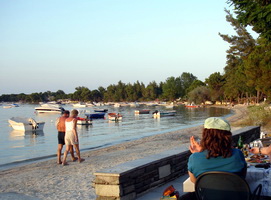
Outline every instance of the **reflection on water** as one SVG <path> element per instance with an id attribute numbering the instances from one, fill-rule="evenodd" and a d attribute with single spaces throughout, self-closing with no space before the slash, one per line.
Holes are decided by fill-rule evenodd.
<path id="1" fill-rule="evenodd" d="M 78 126 L 78 132 L 81 149 L 95 148 L 119 143 L 126 141 L 161 133 L 189 127 L 200 124 L 208 117 L 213 116 L 220 116 L 229 114 L 231 110 L 218 108 L 186 108 L 183 106 L 173 107 L 177 112 L 177 116 L 166 117 L 154 119 L 151 114 L 134 115 L 134 111 L 140 108 L 123 107 L 117 108 L 107 106 L 108 112 L 115 112 L 123 115 L 122 121 L 117 122 L 108 120 L 106 115 L 106 119 L 96 119 L 92 121 L 92 125 L 85 126 L 85 125 Z M 3 156 L 0 157 L 0 165 L 5 163 L 10 162 L 49 155 L 54 155 L 58 146 L 57 133 L 55 123 L 60 114 L 41 113 L 36 114 L 34 109 L 38 105 L 22 105 L 15 109 L 1 109 L 0 122 L 0 132 L 1 136 L 0 145 L 0 152 L 6 152 Z M 22 132 L 13 130 L 8 125 L 8 119 L 12 117 L 31 117 L 38 121 L 45 121 L 44 131 L 40 132 L 36 132 L 35 134 Z M 165 110 L 165 107 L 153 107 L 141 106 L 141 109 L 151 109 L 150 113 L 156 110 Z M 86 109 L 88 113 L 94 113 L 94 108 L 87 108 Z M 64 108 L 68 110 L 74 109 L 67 104 Z"/>
<path id="2" fill-rule="evenodd" d="M 10 138 L 12 139 L 14 139 L 12 138 L 17 139 L 17 137 L 22 137 L 22 139 L 29 137 L 37 138 L 35 137 L 40 136 L 44 136 L 44 131 L 42 130 L 33 132 L 29 131 L 11 130 L 13 131 L 10 131 Z"/>

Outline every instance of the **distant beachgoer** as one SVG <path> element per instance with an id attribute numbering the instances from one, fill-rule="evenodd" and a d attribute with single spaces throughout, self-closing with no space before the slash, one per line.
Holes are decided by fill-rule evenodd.
<path id="1" fill-rule="evenodd" d="M 237 174 L 242 177 L 246 177 L 246 171 L 247 167 L 244 156 L 239 149 L 232 148 L 232 135 L 230 126 L 228 122 L 220 118 L 216 117 L 210 117 L 205 120 L 204 127 L 200 144 L 196 142 L 193 136 L 190 139 L 190 150 L 192 154 L 190 155 L 188 163 L 188 173 L 191 181 L 194 183 L 196 182 L 198 176 L 205 172 L 214 171 L 220 171 L 229 172 Z M 191 193 L 187 193 L 181 196 L 179 200 L 190 200 L 197 199 L 194 191 Z"/>
<path id="2" fill-rule="evenodd" d="M 65 146 L 65 121 L 69 116 L 70 112 L 67 110 L 65 110 L 62 115 L 62 116 L 57 119 L 56 124 L 58 132 L 58 141 L 57 158 L 57 162 L 58 164 L 62 164 L 61 158 L 61 154 L 63 146 L 64 144 Z M 72 147 L 71 152 L 71 156 L 73 161 L 77 160 L 78 159 L 74 157 L 74 152 Z"/>
<path id="3" fill-rule="evenodd" d="M 71 152 L 71 150 L 74 146 L 77 155 L 78 157 L 78 161 L 79 163 L 84 161 L 84 159 L 80 157 L 79 142 L 77 130 L 77 121 L 78 111 L 76 110 L 72 110 L 71 113 L 70 117 L 66 119 L 65 124 L 66 129 L 65 138 L 66 149 L 64 153 L 62 165 L 67 165 L 66 159 L 69 152 Z"/>

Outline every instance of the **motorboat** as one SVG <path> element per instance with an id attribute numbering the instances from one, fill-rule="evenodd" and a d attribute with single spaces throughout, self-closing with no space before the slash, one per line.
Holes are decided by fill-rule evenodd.
<path id="1" fill-rule="evenodd" d="M 10 125 L 14 130 L 23 131 L 39 131 L 43 130 L 45 122 L 37 122 L 32 118 L 13 117 L 11 117 L 8 121 Z"/>
<path id="2" fill-rule="evenodd" d="M 136 110 L 134 111 L 136 115 L 143 114 L 149 114 L 150 112 L 150 110 L 148 109 L 144 109 L 142 110 Z"/>
<path id="3" fill-rule="evenodd" d="M 40 107 L 36 107 L 35 109 L 37 113 L 63 113 L 63 112 L 65 109 L 58 104 L 41 104 L 41 106 Z"/>
<path id="4" fill-rule="evenodd" d="M 118 113 L 108 113 L 108 119 L 111 121 L 118 121 L 122 120 L 122 115 Z"/>
<path id="5" fill-rule="evenodd" d="M 101 113 L 97 112 L 99 113 L 92 113 L 88 114 L 88 113 L 84 115 L 88 118 L 87 119 L 93 120 L 91 119 L 95 119 L 104 118 L 105 114 L 104 112 L 99 112 Z"/>
<path id="6" fill-rule="evenodd" d="M 169 116 L 175 116 L 177 112 L 174 110 L 170 111 L 156 111 L 153 113 L 153 117 L 156 118 L 164 117 Z"/>

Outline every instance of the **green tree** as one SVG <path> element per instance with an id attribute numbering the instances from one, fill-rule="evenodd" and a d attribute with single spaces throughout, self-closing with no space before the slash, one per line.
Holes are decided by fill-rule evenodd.
<path id="1" fill-rule="evenodd" d="M 245 61 L 245 73 L 248 79 L 247 83 L 249 87 L 250 86 L 253 87 L 258 91 L 257 95 L 257 99 L 262 100 L 263 96 L 267 96 L 271 97 L 271 42 L 267 42 L 265 38 L 258 38 L 258 43 L 254 49 Z"/>
<path id="2" fill-rule="evenodd" d="M 167 100 L 173 101 L 181 96 L 180 95 L 180 94 L 182 90 L 182 86 L 181 82 L 180 77 L 174 78 L 176 77 L 169 77 L 163 85 L 162 87 L 163 93 L 163 98 Z"/>
<path id="3" fill-rule="evenodd" d="M 187 90 L 188 93 L 198 87 L 202 86 L 206 86 L 207 85 L 203 82 L 199 80 L 194 80 Z"/>
<path id="4" fill-rule="evenodd" d="M 224 95 L 223 87 L 225 83 L 225 79 L 224 78 L 219 72 L 216 72 L 212 74 L 205 80 L 205 82 L 210 89 L 211 100 L 214 101 L 220 100 L 221 102 L 223 99 L 223 93 Z"/>
<path id="5" fill-rule="evenodd" d="M 160 94 L 160 90 L 159 87 L 155 81 L 152 82 L 151 81 L 145 89 L 143 93 L 143 96 L 145 100 L 153 100 L 157 99 Z"/>
<path id="6" fill-rule="evenodd" d="M 72 98 L 73 100 L 82 101 L 87 101 L 91 99 L 91 91 L 86 87 L 80 86 L 82 87 L 76 87 L 75 90 L 77 90 L 73 93 Z"/>
<path id="7" fill-rule="evenodd" d="M 210 90 L 205 86 L 200 86 L 196 88 L 188 93 L 188 101 L 192 103 L 193 101 L 195 104 L 199 104 L 203 103 L 203 104 L 208 100 L 210 100 Z"/>
<path id="8" fill-rule="evenodd" d="M 245 61 L 253 50 L 255 48 L 256 42 L 253 38 L 248 32 L 245 27 L 240 24 L 237 20 L 233 18 L 229 11 L 225 10 L 227 14 L 226 19 L 233 27 L 237 34 L 238 35 L 231 36 L 218 33 L 223 39 L 223 40 L 227 42 L 231 45 L 227 52 L 227 61 L 226 65 L 224 69 L 225 73 L 224 78 L 225 76 L 225 84 L 223 88 L 225 92 L 224 93 L 225 97 L 229 98 L 232 100 L 237 99 L 241 99 L 246 93 L 247 97 L 249 93 L 253 92 L 253 88 L 249 87 L 247 84 L 248 79 L 245 73 L 244 63 Z"/>
<path id="9" fill-rule="evenodd" d="M 192 83 L 196 80 L 197 80 L 197 77 L 192 74 L 193 73 L 183 72 L 181 76 L 180 77 L 181 84 L 182 86 L 179 92 L 180 96 L 184 97 L 188 94 L 188 90 Z"/>
<path id="10" fill-rule="evenodd" d="M 254 31 L 258 33 L 263 37 L 270 41 L 271 41 L 271 0 L 228 0 L 228 3 L 234 6 L 234 11 L 236 15 L 239 22 L 244 26 L 250 25 Z"/>

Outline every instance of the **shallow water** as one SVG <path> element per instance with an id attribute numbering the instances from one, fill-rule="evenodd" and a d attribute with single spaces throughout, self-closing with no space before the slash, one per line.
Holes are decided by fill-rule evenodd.
<path id="1" fill-rule="evenodd" d="M 94 149 L 108 146 L 156 134 L 187 128 L 201 124 L 202 124 L 205 119 L 212 116 L 227 116 L 231 114 L 229 109 L 217 108 L 186 108 L 183 106 L 174 107 L 174 110 L 177 110 L 177 116 L 165 117 L 158 119 L 154 119 L 151 114 L 139 115 L 134 115 L 134 111 L 137 109 L 151 109 L 151 113 L 155 110 L 166 110 L 163 106 L 153 107 L 142 106 L 139 108 L 124 107 L 116 108 L 109 106 L 101 108 L 107 108 L 111 112 L 117 112 L 123 114 L 123 120 L 120 122 L 110 122 L 107 118 L 103 119 L 97 119 L 93 120 L 93 125 L 89 126 L 78 126 L 78 131 L 81 150 Z M 36 105 L 22 104 L 18 107 L 4 109 L 1 105 L 0 110 L 0 132 L 1 136 L 0 145 L 0 150 L 1 154 L 0 159 L 0 166 L 9 163 L 24 161 L 30 159 L 40 159 L 48 157 L 52 157 L 56 154 L 57 144 L 57 131 L 55 125 L 55 121 L 61 115 L 57 114 L 36 114 L 34 108 L 40 105 Z M 31 117 L 38 121 L 44 121 L 45 123 L 44 130 L 35 134 L 18 131 L 15 131 L 9 126 L 8 119 L 12 117 Z M 94 113 L 93 108 L 86 107 L 88 108 L 78 108 L 78 110 L 84 109 L 91 113 Z M 65 105 L 64 108 L 70 110 L 74 108 L 69 105 Z"/>

